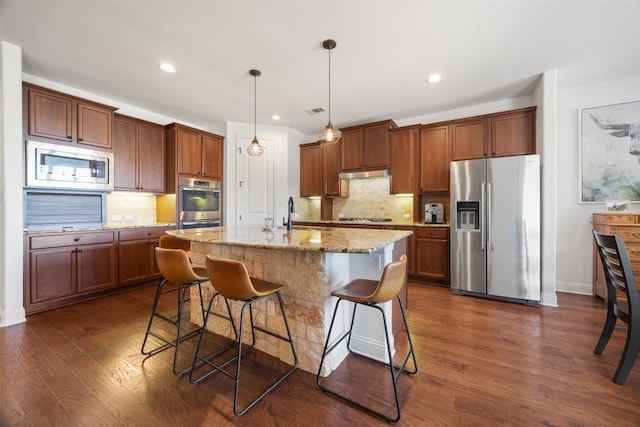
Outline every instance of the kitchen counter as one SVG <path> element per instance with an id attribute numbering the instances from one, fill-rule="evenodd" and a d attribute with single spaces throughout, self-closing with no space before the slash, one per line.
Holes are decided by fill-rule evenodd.
<path id="1" fill-rule="evenodd" d="M 317 372 L 335 301 L 330 295 L 333 290 L 356 278 L 380 280 L 384 265 L 406 253 L 407 238 L 412 231 L 351 228 L 309 227 L 296 226 L 293 230 L 277 229 L 265 232 L 258 226 L 172 230 L 168 234 L 191 241 L 191 259 L 195 265 L 205 265 L 207 253 L 222 258 L 243 261 L 252 277 L 285 285 L 281 293 L 299 361 L 298 367 L 313 374 Z M 353 332 L 351 343 L 353 349 L 382 361 L 386 359 L 386 344 L 381 329 L 380 315 L 374 308 L 360 307 L 357 312 L 359 327 Z M 275 338 L 262 334 L 256 342 L 257 349 L 289 363 L 291 356 Z M 279 332 L 284 334 L 282 323 L 268 303 L 254 307 L 254 317 L 280 327 Z M 348 355 L 344 340 L 325 363 L 321 375 L 328 375 Z M 231 337 L 228 321 L 211 316 L 207 328 L 218 334 Z M 191 322 L 201 325 L 202 319 L 198 312 L 199 296 L 192 292 Z M 336 324 L 340 330 L 334 331 L 336 338 L 349 324 L 349 310 L 341 310 Z M 381 305 L 395 327 L 399 310 L 395 304 L 388 302 Z M 203 298 L 208 302 L 214 291 L 208 282 L 203 288 Z M 225 313 L 224 304 L 219 304 L 214 310 Z M 406 302 L 406 286 L 401 297 Z"/>
<path id="2" fill-rule="evenodd" d="M 47 229 L 24 229 L 24 234 L 27 235 L 47 234 L 54 233 L 68 233 L 72 232 L 76 233 L 96 231 L 112 231 L 141 228 L 162 227 L 176 227 L 176 223 L 155 223 L 157 224 L 134 225 L 110 225 L 90 227 L 70 227 Z"/>
<path id="3" fill-rule="evenodd" d="M 376 227 L 391 226 L 395 227 L 399 226 L 414 227 L 450 227 L 450 223 L 436 224 L 432 223 L 410 222 L 399 222 L 395 221 L 385 222 L 357 221 L 326 220 L 304 220 L 296 219 L 293 223 L 295 225 L 316 224 L 320 224 L 329 226 L 340 225 L 361 225 L 367 227 Z"/>

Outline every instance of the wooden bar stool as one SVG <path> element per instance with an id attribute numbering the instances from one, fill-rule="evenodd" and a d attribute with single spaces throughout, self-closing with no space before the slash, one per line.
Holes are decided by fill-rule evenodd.
<path id="1" fill-rule="evenodd" d="M 283 305 L 280 292 L 284 285 L 274 283 L 250 277 L 245 265 L 241 261 L 219 259 L 207 254 L 206 266 L 213 286 L 216 292 L 210 302 L 205 316 L 205 327 L 202 331 L 194 360 L 194 368 L 198 365 L 208 365 L 212 369 L 198 377 L 194 377 L 194 369 L 190 374 L 190 382 L 197 383 L 217 372 L 221 372 L 235 382 L 233 411 L 235 415 L 243 415 L 286 378 L 296 369 L 298 361 Z M 242 357 L 255 346 L 255 331 L 268 334 L 289 344 L 294 360 L 293 366 L 273 382 L 260 394 L 243 408 L 238 408 L 238 399 Z M 210 310 L 218 294 L 228 300 L 242 301 L 239 324 L 239 331 L 234 342 L 206 356 L 200 354 L 206 330 L 206 324 L 211 314 L 216 314 Z M 274 331 L 255 325 L 252 305 L 272 295 L 276 295 L 279 304 L 287 334 L 284 336 Z M 251 330 L 251 343 L 243 348 L 244 318 L 248 307 Z M 232 357 L 219 364 L 212 363 L 212 359 L 232 346 L 238 346 Z M 229 372 L 223 368 L 228 365 L 235 361 L 235 373 Z M 234 333 L 237 329 L 229 312 Z"/>
<path id="2" fill-rule="evenodd" d="M 403 373 L 412 375 L 416 373 L 418 369 L 413 346 L 407 322 L 404 308 L 399 293 L 405 281 L 407 273 L 407 259 L 404 254 L 399 260 L 388 263 L 384 268 L 380 281 L 363 279 L 356 279 L 344 286 L 333 291 L 331 295 L 338 298 L 332 318 L 316 379 L 317 384 L 321 390 L 329 394 L 342 399 L 360 408 L 389 422 L 397 422 L 400 418 L 400 406 L 397 385 L 398 378 Z M 373 360 L 366 356 L 355 353 L 350 349 L 351 334 L 354 324 L 356 309 L 359 304 L 377 309 L 382 314 L 382 324 L 385 334 L 389 363 L 377 362 L 388 367 L 394 390 L 396 417 L 390 417 L 361 403 L 355 401 L 342 394 L 330 389 L 322 383 L 320 375 L 325 358 L 333 350 L 348 336 L 347 348 L 351 354 Z M 398 300 L 408 340 L 409 349 L 401 365 L 396 367 L 393 363 L 393 355 L 387 326 L 387 320 L 383 309 L 378 304 L 393 300 L 394 298 Z M 354 307 L 349 330 L 329 347 L 331 334 L 340 303 L 344 300 L 354 302 Z M 414 369 L 410 371 L 405 369 L 410 356 L 413 360 Z M 358 390 L 362 394 L 365 390 Z"/>
<path id="3" fill-rule="evenodd" d="M 172 249 L 157 247 L 155 251 L 157 264 L 162 276 L 156 293 L 150 318 L 141 349 L 142 354 L 151 356 L 171 347 L 175 348 L 173 364 L 173 374 L 182 375 L 192 370 L 192 364 L 180 369 L 177 367 L 179 355 L 180 345 L 183 341 L 200 334 L 202 326 L 185 334 L 183 328 L 184 304 L 190 299 L 187 294 L 192 286 L 197 286 L 200 298 L 203 318 L 203 324 L 205 315 L 201 283 L 209 280 L 205 269 L 200 268 L 195 271 L 192 267 L 187 254 L 183 249 Z M 173 292 L 177 293 L 177 314 L 175 317 L 158 312 L 158 304 L 162 295 Z M 154 330 L 153 323 L 156 318 L 176 327 L 176 334 L 170 338 L 165 334 L 161 334 L 159 330 Z M 162 343 L 151 349 L 146 349 L 149 336 L 156 338 Z"/>

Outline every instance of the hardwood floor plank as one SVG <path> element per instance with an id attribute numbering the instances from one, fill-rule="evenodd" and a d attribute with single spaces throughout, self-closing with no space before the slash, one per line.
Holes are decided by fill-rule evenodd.
<path id="1" fill-rule="evenodd" d="M 603 301 L 582 295 L 558 294 L 559 307 L 534 307 L 451 294 L 448 289 L 410 283 L 408 318 L 420 371 L 415 377 L 404 376 L 398 381 L 403 414 L 398 426 L 479 426 L 498 425 L 521 426 L 640 426 L 640 361 L 635 366 L 623 387 L 611 382 L 624 342 L 624 331 L 616 331 L 601 357 L 592 353 L 604 320 Z M 26 323 L 0 329 L 0 426 L 83 425 L 143 426 L 257 425 L 274 426 L 291 425 L 312 426 L 389 425 L 318 390 L 314 375 L 298 370 L 242 417 L 233 416 L 233 381 L 219 374 L 197 385 L 170 373 L 173 356 L 171 349 L 146 359 L 139 351 L 156 287 L 152 286 L 29 316 Z M 379 403 L 390 397 L 368 397 L 368 393 L 389 385 L 386 376 L 379 379 L 374 368 L 348 360 L 340 369 L 364 376 L 348 380 L 359 398 Z M 269 358 L 252 356 L 259 364 L 247 359 L 245 378 L 255 378 L 248 386 L 266 381 L 276 364 L 261 365 Z M 400 333 L 396 338 L 398 355 L 407 347 Z M 185 351 L 193 351 L 193 343 L 186 344 Z"/>

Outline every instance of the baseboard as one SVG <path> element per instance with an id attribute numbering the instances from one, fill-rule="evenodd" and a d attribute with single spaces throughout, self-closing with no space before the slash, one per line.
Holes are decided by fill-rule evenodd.
<path id="1" fill-rule="evenodd" d="M 556 286 L 556 291 L 561 292 L 571 293 L 585 295 L 593 295 L 593 287 L 591 283 L 587 284 L 582 283 L 568 282 L 557 281 Z"/>
<path id="2" fill-rule="evenodd" d="M 0 312 L 0 327 L 5 327 L 16 324 L 22 323 L 26 321 L 26 316 L 24 308 L 18 309 L 6 312 Z"/>

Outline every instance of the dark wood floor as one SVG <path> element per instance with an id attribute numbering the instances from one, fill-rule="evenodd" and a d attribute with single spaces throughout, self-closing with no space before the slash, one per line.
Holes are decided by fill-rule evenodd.
<path id="1" fill-rule="evenodd" d="M 558 294 L 560 308 L 526 306 L 462 296 L 452 296 L 446 288 L 410 284 L 408 315 L 420 371 L 415 377 L 404 376 L 399 380 L 404 413 L 398 425 L 471 426 L 640 426 L 640 362 L 636 363 L 624 387 L 610 382 L 623 345 L 623 331 L 618 331 L 601 357 L 592 353 L 605 314 L 602 302 L 587 296 Z M 0 426 L 111 426 L 296 425 L 300 426 L 377 425 L 387 424 L 320 392 L 311 373 L 297 371 L 242 418 L 232 415 L 232 381 L 217 375 L 196 386 L 170 373 L 171 353 L 165 352 L 145 360 L 139 351 L 155 287 L 149 287 L 30 316 L 26 323 L 0 329 Z M 377 385 L 368 385 L 360 394 L 379 393 Z"/>

